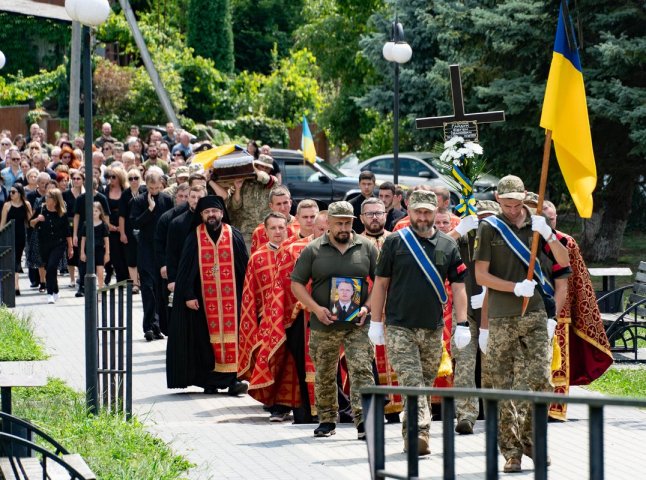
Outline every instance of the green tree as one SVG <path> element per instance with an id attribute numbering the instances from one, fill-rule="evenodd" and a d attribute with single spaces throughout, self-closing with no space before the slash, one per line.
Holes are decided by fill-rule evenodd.
<path id="1" fill-rule="evenodd" d="M 292 35 L 295 29 L 305 21 L 302 15 L 303 0 L 232 0 L 234 41 L 235 45 L 235 62 L 236 70 L 269 74 L 272 69 L 272 48 L 276 47 L 279 58 L 287 57 L 293 45 Z"/>
<path id="2" fill-rule="evenodd" d="M 189 4 L 188 17 L 188 31 L 187 38 L 188 46 L 194 49 L 195 54 L 214 61 L 216 68 L 221 71 L 227 73 L 233 72 L 234 62 L 232 21 L 230 1 L 226 0 L 191 0 Z"/>

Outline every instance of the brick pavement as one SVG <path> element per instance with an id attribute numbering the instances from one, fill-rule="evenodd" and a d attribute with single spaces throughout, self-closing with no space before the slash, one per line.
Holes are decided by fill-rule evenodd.
<path id="1" fill-rule="evenodd" d="M 356 432 L 352 425 L 338 425 L 336 436 L 316 440 L 312 435 L 313 425 L 269 424 L 267 413 L 250 397 L 233 398 L 226 395 L 204 395 L 198 388 L 170 391 L 165 386 L 165 341 L 145 342 L 141 330 L 141 305 L 139 296 L 135 296 L 134 326 L 134 360 L 133 399 L 135 412 L 148 428 L 195 464 L 187 477 L 195 479 L 361 479 L 369 478 L 366 444 L 356 440 Z M 36 334 L 43 339 L 51 356 L 47 364 L 50 375 L 63 378 L 75 389 L 84 390 L 84 320 L 83 299 L 75 299 L 73 290 L 63 287 L 61 300 L 55 305 L 46 304 L 46 295 L 30 289 L 27 280 L 21 282 L 22 296 L 17 298 L 17 310 L 32 315 Z M 635 409 L 608 408 L 605 412 L 605 470 L 607 479 L 646 478 L 646 461 L 642 446 L 646 444 L 646 413 Z M 588 477 L 588 440 L 587 411 L 584 407 L 570 406 L 568 423 L 549 425 L 549 452 L 553 460 L 548 476 L 553 479 L 578 480 Z M 484 478 L 484 422 L 477 422 L 474 436 L 456 436 L 456 467 L 459 479 L 472 480 Z M 434 422 L 431 431 L 431 456 L 420 460 L 420 473 L 422 478 L 441 478 L 442 466 L 441 422 Z M 399 425 L 386 425 L 386 469 L 405 474 L 406 459 L 403 453 Z M 524 472 L 510 477 L 516 479 L 533 479 L 533 465 L 530 459 L 523 458 Z M 574 389 L 573 394 L 591 394 L 581 389 Z M 62 277 L 60 285 L 67 285 L 69 279 Z M 505 462 L 499 457 L 500 469 Z"/>

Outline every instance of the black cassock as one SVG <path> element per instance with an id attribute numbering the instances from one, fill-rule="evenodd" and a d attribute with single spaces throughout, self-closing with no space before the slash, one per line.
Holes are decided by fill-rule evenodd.
<path id="1" fill-rule="evenodd" d="M 203 307 L 204 307 L 199 270 L 199 261 L 197 235 L 193 230 L 185 241 L 179 264 L 176 280 L 167 347 L 166 367 L 168 388 L 184 388 L 193 385 L 207 389 L 212 388 L 227 388 L 236 382 L 237 373 L 223 373 L 214 371 L 215 361 Z M 249 258 L 242 234 L 232 226 L 233 249 L 237 299 L 238 319 L 240 314 L 240 305 L 247 263 Z M 187 308 L 185 301 L 198 299 L 201 308 L 197 311 Z M 213 241 L 217 242 L 221 229 L 211 236 Z"/>

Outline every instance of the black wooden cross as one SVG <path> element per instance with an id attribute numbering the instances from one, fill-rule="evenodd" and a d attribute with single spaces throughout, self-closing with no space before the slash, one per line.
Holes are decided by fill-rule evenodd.
<path id="1" fill-rule="evenodd" d="M 465 113 L 464 108 L 464 102 L 459 65 L 455 64 L 450 66 L 450 72 L 452 96 L 452 100 L 454 111 L 453 115 L 445 116 L 420 118 L 416 119 L 416 127 L 419 129 L 445 127 L 445 140 L 454 135 L 448 134 L 446 127 L 454 127 L 448 129 L 455 134 L 464 132 L 465 139 L 471 139 L 477 141 L 477 123 L 489 123 L 505 121 L 505 115 L 504 111 L 485 112 L 473 113 Z"/>

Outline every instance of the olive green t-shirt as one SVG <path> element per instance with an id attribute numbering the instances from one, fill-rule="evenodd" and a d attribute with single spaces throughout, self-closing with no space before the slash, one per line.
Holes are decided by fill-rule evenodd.
<path id="1" fill-rule="evenodd" d="M 527 268 L 506 243 L 501 234 L 485 221 L 481 221 L 477 233 L 475 249 L 475 260 L 489 262 L 489 273 L 504 280 L 515 282 L 521 282 L 527 278 Z M 488 289 L 488 314 L 489 318 L 513 316 L 520 316 L 522 308 L 523 297 L 518 297 L 512 292 L 504 292 Z M 526 220 L 519 229 L 502 214 L 497 215 L 529 249 L 532 247 L 533 233 L 531 226 L 531 213 L 527 211 Z M 546 243 L 543 239 L 539 237 L 539 246 L 537 258 L 545 275 L 549 276 L 552 269 L 552 264 L 544 252 Z M 534 292 L 528 303 L 527 312 L 538 311 L 545 311 L 543 299 L 540 293 L 540 286 L 537 285 Z"/>
<path id="2" fill-rule="evenodd" d="M 375 275 L 390 278 L 387 296 L 386 309 L 386 324 L 412 328 L 423 328 L 436 329 L 443 326 L 443 306 L 433 288 L 405 243 L 398 233 L 393 233 L 385 241 L 380 252 Z M 435 266 L 443 281 L 456 282 L 463 282 L 467 274 L 466 267 L 462 261 L 456 241 L 438 230 L 431 238 L 420 238 L 413 232 L 427 256 Z"/>
<path id="3" fill-rule="evenodd" d="M 291 274 L 291 281 L 305 285 L 312 279 L 312 296 L 317 304 L 329 308 L 330 300 L 331 278 L 336 277 L 347 277 L 360 278 L 364 280 L 361 292 L 361 305 L 365 302 L 368 296 L 368 285 L 366 281 L 368 277 L 374 280 L 375 267 L 378 253 L 376 247 L 367 239 L 353 232 L 348 249 L 342 254 L 330 241 L 327 233 L 313 241 L 302 251 Z M 328 330 L 357 328 L 354 323 L 340 321 L 328 326 L 322 324 L 313 312 L 310 316 L 310 327 L 314 330 Z"/>

